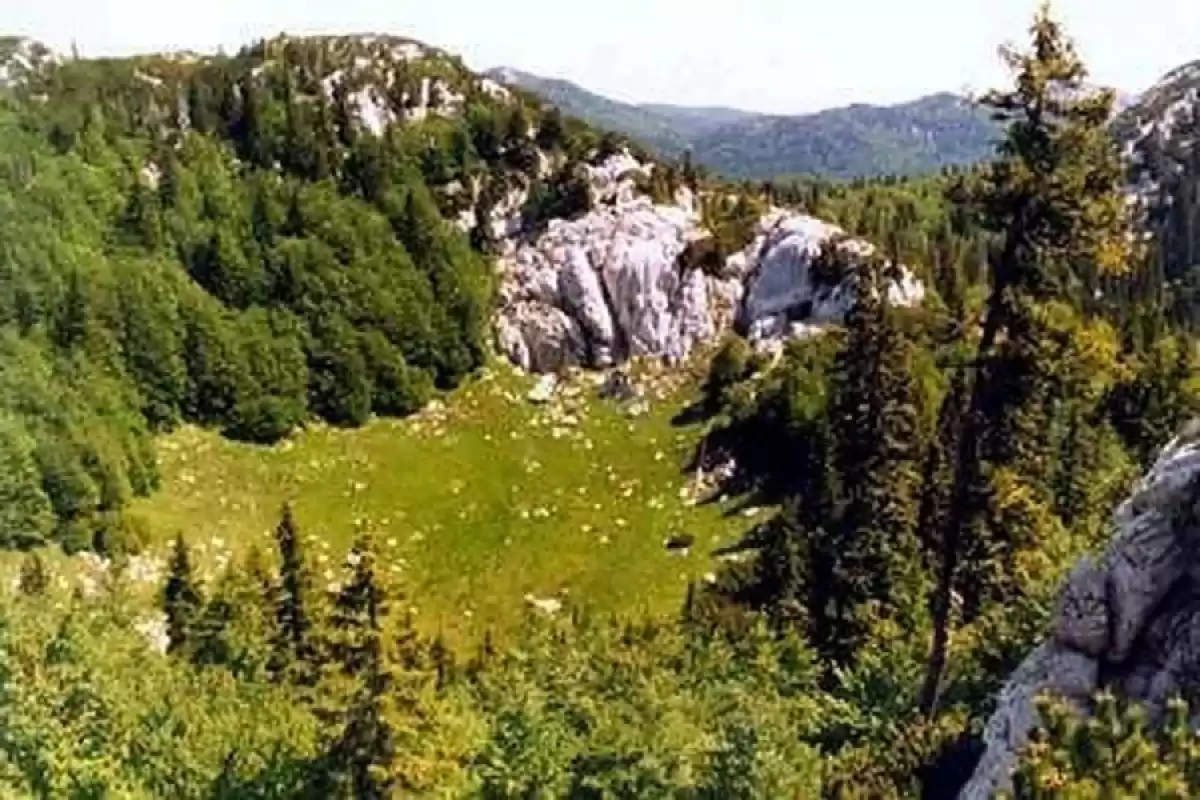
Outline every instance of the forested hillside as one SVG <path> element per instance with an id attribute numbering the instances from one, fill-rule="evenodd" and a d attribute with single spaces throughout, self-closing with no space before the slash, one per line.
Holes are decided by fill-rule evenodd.
<path id="1" fill-rule="evenodd" d="M 1173 164 L 1132 204 L 1130 170 L 1109 130 L 1113 95 L 1086 89 L 1087 70 L 1047 9 L 1034 20 L 1027 49 L 1007 53 L 1013 83 L 985 98 L 1004 132 L 988 163 L 922 180 L 773 182 L 754 191 L 701 180 L 688 163 L 643 173 L 633 207 L 652 215 L 655 198 L 686 197 L 710 231 L 682 249 L 679 268 L 719 275 L 745 249 L 768 206 L 797 206 L 878 245 L 851 251 L 830 239 L 803 262 L 806 282 L 845 295 L 845 317 L 766 342 L 729 334 L 708 360 L 670 367 L 646 362 L 594 379 L 567 368 L 558 380 L 495 375 L 488 362 L 497 277 L 492 257 L 529 232 L 562 231 L 593 204 L 586 168 L 622 145 L 467 70 L 453 57 L 422 44 L 388 37 L 284 38 L 252 44 L 235 56 L 153 56 L 107 61 L 61 60 L 22 41 L 7 42 L 0 119 L 0 535 L 7 550 L 0 568 L 0 794 L 22 797 L 708 797 L 954 797 L 974 773 L 997 691 L 1050 625 L 1058 586 L 1079 558 L 1107 542 L 1110 512 L 1200 403 L 1185 273 L 1196 243 L 1185 200 L 1200 197 L 1192 129 L 1171 127 Z M 1045 724 L 1014 767 L 1017 797 L 1193 795 L 1200 789 L 1182 705 L 1163 728 L 1125 723 L 1116 700 L 1102 695 L 1092 707 L 1046 706 Z M 505 628 L 429 630 L 426 603 L 480 617 L 506 603 L 470 581 L 499 563 L 505 591 L 518 591 L 523 560 L 576 577 L 602 547 L 631 560 L 605 562 L 602 589 L 526 596 L 527 618 Z M 1191 530 L 1196 512 L 1137 495 L 1139 510 Z M 130 502 L 166 480 L 179 504 L 135 515 Z M 908 269 L 928 288 L 918 303 L 894 304 L 890 290 Z M 444 582 L 423 582 L 403 547 L 421 544 Z M 423 407 L 420 417 L 357 431 L 372 415 L 401 416 Z M 516 231 L 498 211 L 521 197 Z M 429 597 L 455 580 L 473 592 Z M 750 529 L 730 543 L 730 518 Z"/>
<path id="2" fill-rule="evenodd" d="M 151 492 L 158 483 L 149 438 L 184 421 L 222 428 L 229 436 L 262 442 L 276 441 L 312 415 L 339 425 L 360 425 L 370 414 L 403 415 L 422 406 L 435 388 L 452 388 L 481 364 L 486 354 L 492 265 L 450 221 L 503 193 L 515 174 L 538 178 L 545 152 L 566 163 L 594 149 L 596 137 L 552 114 L 539 125 L 538 151 L 529 133 L 540 112 L 475 78 L 446 53 L 386 37 L 264 41 L 232 57 L 155 57 L 102 61 L 34 59 L 36 48 L 12 41 L 6 71 L 12 85 L 0 106 L 4 256 L 0 327 L 3 331 L 4 432 L 6 543 L 27 546 L 52 539 L 74 548 L 120 549 L 129 535 L 120 512 L 131 496 Z"/>
<path id="3" fill-rule="evenodd" d="M 525 90 L 572 116 L 585 120 L 602 130 L 621 131 L 666 157 L 679 157 L 687 148 L 692 132 L 661 110 L 617 102 L 591 92 L 568 81 L 541 77 L 509 68 L 501 68 L 488 71 L 490 77 L 504 84 Z"/>
<path id="4" fill-rule="evenodd" d="M 1145 214 L 1144 224 L 1156 234 L 1157 250 L 1153 280 L 1165 282 L 1174 316 L 1193 330 L 1200 321 L 1197 303 L 1200 299 L 1200 208 L 1198 181 L 1200 168 L 1200 63 L 1192 63 L 1173 70 L 1120 115 L 1114 123 L 1114 132 L 1124 144 L 1130 167 L 1130 185 Z"/>
<path id="5" fill-rule="evenodd" d="M 968 166 L 986 160 L 1001 132 L 988 116 L 965 98 L 950 94 L 937 94 L 890 106 L 853 105 L 804 115 L 773 115 L 720 108 L 693 108 L 660 104 L 635 105 L 611 100 L 567 81 L 540 77 L 504 67 L 488 73 L 497 79 L 525 90 L 600 129 L 621 132 L 665 157 L 678 157 L 689 150 L 694 161 L 731 180 L 768 180 L 792 175 L 841 180 L 899 175 L 912 176 L 935 174 L 948 167 Z"/>

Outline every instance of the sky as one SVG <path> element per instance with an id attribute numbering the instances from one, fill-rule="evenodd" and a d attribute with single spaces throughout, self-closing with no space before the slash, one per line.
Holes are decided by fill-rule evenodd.
<path id="1" fill-rule="evenodd" d="M 461 55 L 472 68 L 511 66 L 542 75 L 569 79 L 600 93 L 625 101 L 728 106 L 775 113 L 802 113 L 850 103 L 897 103 L 936 91 L 978 91 L 1003 83 L 1005 74 L 996 50 L 1001 43 L 1022 41 L 1039 0 L 589 0 L 287 0 L 0 0 L 0 32 L 26 35 L 67 51 L 73 42 L 85 57 L 178 49 L 234 51 L 249 40 L 285 32 L 290 34 L 375 32 L 410 36 Z M 1056 0 L 1054 7 L 1092 70 L 1092 82 L 1128 91 L 1145 89 L 1171 68 L 1200 58 L 1200 0 Z"/>

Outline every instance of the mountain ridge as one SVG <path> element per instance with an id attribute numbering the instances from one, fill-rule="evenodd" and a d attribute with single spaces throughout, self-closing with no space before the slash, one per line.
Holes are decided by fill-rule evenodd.
<path id="1" fill-rule="evenodd" d="M 548 103 L 595 126 L 624 133 L 670 159 L 690 150 L 695 161 L 729 178 L 762 180 L 791 175 L 806 175 L 846 180 L 896 173 L 909 176 L 934 173 L 946 167 L 976 163 L 989 153 L 1000 128 L 982 111 L 952 92 L 938 92 L 901 103 L 884 105 L 860 103 L 803 114 L 775 114 L 724 107 L 695 107 L 661 103 L 634 104 L 611 99 L 569 80 L 543 77 L 508 66 L 485 71 L 489 77 L 536 95 Z"/>

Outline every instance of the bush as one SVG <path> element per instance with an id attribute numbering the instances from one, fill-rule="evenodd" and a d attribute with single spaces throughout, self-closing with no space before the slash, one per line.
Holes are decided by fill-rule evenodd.
<path id="1" fill-rule="evenodd" d="M 148 524 L 144 518 L 133 514 L 116 512 L 110 512 L 99 516 L 94 520 L 91 549 L 109 558 L 138 554 L 143 551 L 152 539 L 152 533 Z"/>
<path id="2" fill-rule="evenodd" d="M 1195 797 L 1200 790 L 1200 740 L 1191 729 L 1187 704 L 1179 700 L 1170 703 L 1162 726 L 1149 727 L 1144 709 L 1122 703 L 1109 693 L 1097 696 L 1090 716 L 1082 719 L 1068 703 L 1052 697 L 1042 698 L 1039 709 L 1045 724 L 1036 730 L 1022 754 L 1014 780 L 1015 798 L 1071 797 Z"/>
<path id="3" fill-rule="evenodd" d="M 522 211 L 522 223 L 527 230 L 539 231 L 552 219 L 572 219 L 587 213 L 592 209 L 592 199 L 590 185 L 582 166 L 567 164 L 547 183 L 535 182 L 531 188 L 528 199 Z"/>
<path id="4" fill-rule="evenodd" d="M 727 393 L 731 388 L 745 380 L 754 372 L 754 353 L 748 342 L 740 336 L 732 335 L 724 343 L 715 355 L 711 363 L 707 380 L 703 389 L 711 408 L 716 409 L 726 405 Z"/>

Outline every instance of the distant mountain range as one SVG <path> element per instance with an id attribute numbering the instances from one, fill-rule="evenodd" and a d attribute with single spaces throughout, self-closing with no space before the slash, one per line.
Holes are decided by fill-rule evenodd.
<path id="1" fill-rule="evenodd" d="M 839 180 L 890 175 L 912 176 L 937 172 L 948 166 L 970 165 L 990 157 L 1000 129 L 987 113 L 959 94 L 939 93 L 896 105 L 857 104 L 803 115 L 774 115 L 723 107 L 695 107 L 664 104 L 632 104 L 611 99 L 566 80 L 539 76 L 504 66 L 487 72 L 493 80 L 522 89 L 597 127 L 626 134 L 664 157 L 677 157 L 690 149 L 694 160 L 729 178 L 758 180 L 807 175 Z M 1143 95 L 1117 92 L 1114 134 L 1127 146 L 1144 134 L 1151 121 L 1173 122 L 1173 116 L 1200 92 L 1200 61 L 1176 68 Z"/>
<path id="2" fill-rule="evenodd" d="M 947 166 L 974 163 L 988 156 L 1000 130 L 987 114 L 962 97 L 947 93 L 935 94 L 907 103 L 889 106 L 856 105 L 804 115 L 772 115 L 721 107 L 690 107 L 665 104 L 631 104 L 610 99 L 565 80 L 542 77 L 511 68 L 500 68 L 489 71 L 491 78 L 532 93 L 566 112 L 599 127 L 627 134 L 663 156 L 675 157 L 690 149 L 694 160 L 729 178 L 758 180 L 793 175 L 814 175 L 841 180 L 889 174 L 914 175 L 936 172 Z"/>

